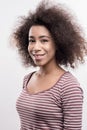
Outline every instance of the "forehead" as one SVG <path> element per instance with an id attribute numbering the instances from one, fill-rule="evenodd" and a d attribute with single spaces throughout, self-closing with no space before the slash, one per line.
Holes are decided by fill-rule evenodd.
<path id="1" fill-rule="evenodd" d="M 45 26 L 39 25 L 34 25 L 30 28 L 29 32 L 29 36 L 38 36 L 43 35 L 46 36 L 44 35 L 49 36 L 51 37 L 51 35 L 49 31 Z"/>

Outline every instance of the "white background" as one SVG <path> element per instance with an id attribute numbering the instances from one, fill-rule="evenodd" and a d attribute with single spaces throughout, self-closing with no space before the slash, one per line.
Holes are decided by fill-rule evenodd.
<path id="1" fill-rule="evenodd" d="M 18 17 L 21 15 L 26 15 L 30 9 L 34 9 L 40 0 L 0 0 L 0 130 L 19 130 L 20 128 L 20 123 L 19 119 L 15 106 L 16 100 L 22 88 L 22 82 L 23 76 L 33 70 L 32 69 L 32 68 L 27 69 L 22 66 L 20 59 L 17 54 L 16 50 L 10 47 L 9 42 L 9 38 L 13 28 L 16 22 Z M 83 28 L 87 38 L 87 4 L 86 0 L 55 0 L 58 1 L 61 3 L 65 3 L 67 6 L 68 7 L 74 11 L 72 12 L 76 15 L 79 22 Z M 87 60 L 86 63 L 84 65 L 80 65 L 76 70 L 70 70 L 77 78 L 79 81 L 84 91 L 84 95 L 83 114 L 83 130 L 87 130 Z"/>

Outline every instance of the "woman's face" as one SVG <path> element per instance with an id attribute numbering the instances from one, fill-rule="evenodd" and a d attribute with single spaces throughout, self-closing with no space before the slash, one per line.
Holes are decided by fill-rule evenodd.
<path id="1" fill-rule="evenodd" d="M 55 51 L 56 51 L 54 42 L 50 33 L 46 27 L 44 26 L 38 25 L 34 25 L 30 28 L 29 33 L 29 41 L 28 50 L 30 55 L 34 62 L 37 66 L 43 66 L 48 64 L 51 63 L 55 62 Z"/>

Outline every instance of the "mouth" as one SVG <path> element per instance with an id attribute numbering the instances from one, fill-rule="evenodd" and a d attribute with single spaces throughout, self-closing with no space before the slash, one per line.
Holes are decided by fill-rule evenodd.
<path id="1" fill-rule="evenodd" d="M 45 54 L 33 54 L 34 59 L 36 60 L 40 60 L 44 58 Z"/>

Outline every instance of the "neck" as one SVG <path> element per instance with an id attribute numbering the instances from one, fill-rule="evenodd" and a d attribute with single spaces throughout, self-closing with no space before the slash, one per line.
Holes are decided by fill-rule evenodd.
<path id="1" fill-rule="evenodd" d="M 55 63 L 54 65 L 54 63 L 46 66 L 41 66 L 39 69 L 39 73 L 38 71 L 39 74 L 44 76 L 48 74 L 49 75 L 50 74 L 54 74 L 52 73 L 58 72 L 64 69 L 62 69 L 62 68 Z"/>

